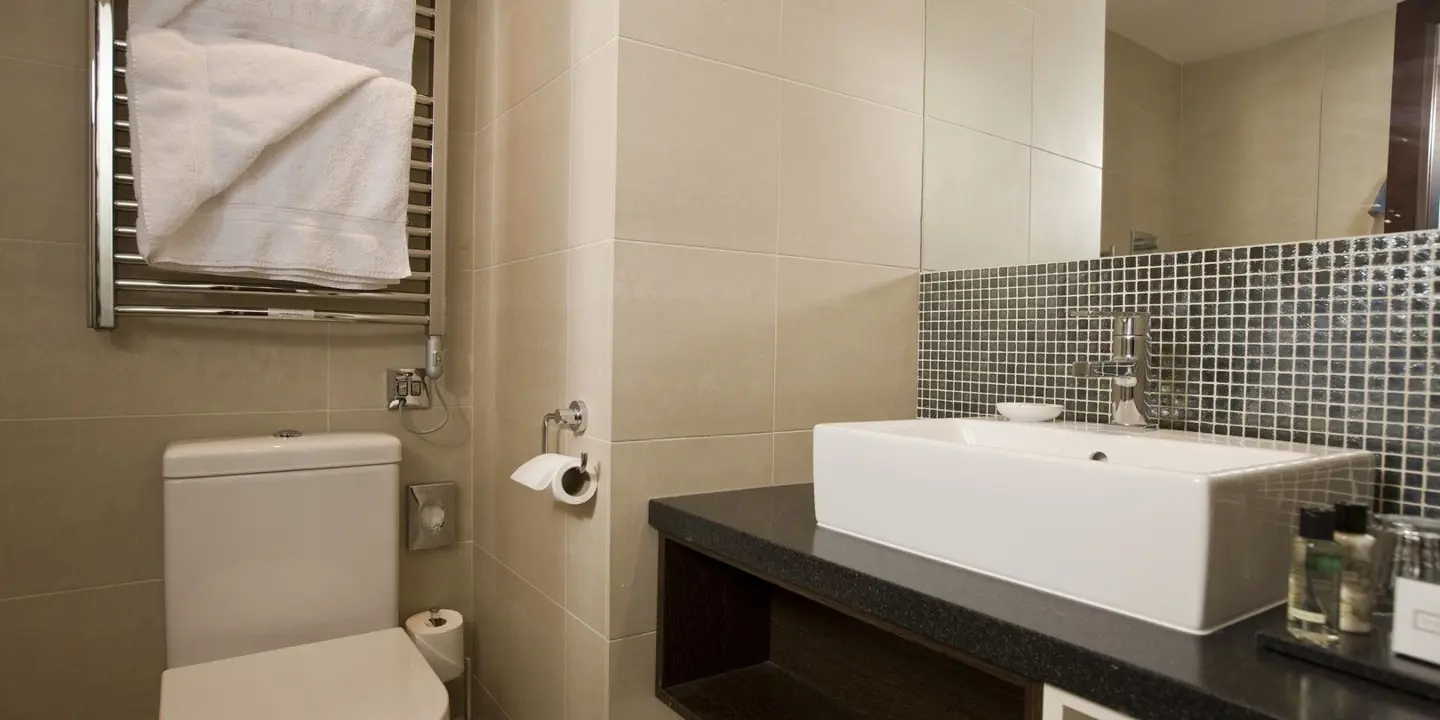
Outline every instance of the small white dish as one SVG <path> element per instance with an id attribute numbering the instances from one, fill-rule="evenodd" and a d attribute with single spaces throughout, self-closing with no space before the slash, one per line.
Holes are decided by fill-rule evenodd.
<path id="1" fill-rule="evenodd" d="M 1043 422 L 1052 420 L 1060 416 L 1064 410 L 1063 405 L 1021 403 L 997 403 L 996 408 L 999 413 L 1010 421 L 1019 422 Z"/>

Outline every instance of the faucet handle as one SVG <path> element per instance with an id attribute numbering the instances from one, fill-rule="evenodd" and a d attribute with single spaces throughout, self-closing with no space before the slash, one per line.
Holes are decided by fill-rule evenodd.
<path id="1" fill-rule="evenodd" d="M 1069 316 L 1075 318 L 1103 318 L 1107 317 L 1112 319 L 1112 334 L 1120 336 L 1139 336 L 1148 335 L 1150 313 L 1143 311 L 1118 310 L 1107 308 L 1076 308 L 1069 311 Z"/>

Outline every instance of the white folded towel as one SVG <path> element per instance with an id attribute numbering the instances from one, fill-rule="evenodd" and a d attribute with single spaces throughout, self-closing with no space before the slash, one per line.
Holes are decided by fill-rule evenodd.
<path id="1" fill-rule="evenodd" d="M 376 289 L 410 275 L 405 225 L 414 92 L 408 81 L 413 43 L 413 4 L 402 0 L 132 0 L 127 73 L 139 215 L 139 250 L 150 264 L 168 269 L 291 280 L 347 289 Z"/>

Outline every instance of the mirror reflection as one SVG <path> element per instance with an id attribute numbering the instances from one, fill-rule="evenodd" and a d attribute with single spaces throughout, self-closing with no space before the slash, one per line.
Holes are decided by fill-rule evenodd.
<path id="1" fill-rule="evenodd" d="M 1395 232 L 1436 226 L 1428 151 L 1436 62 L 1433 38 L 1440 0 L 1185 0 L 1109 0 L 1107 10 L 1101 255 L 1183 250 Z"/>

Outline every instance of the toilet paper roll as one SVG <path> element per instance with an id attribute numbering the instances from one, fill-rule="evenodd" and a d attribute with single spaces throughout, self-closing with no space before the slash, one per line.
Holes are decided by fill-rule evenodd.
<path id="1" fill-rule="evenodd" d="M 597 471 L 594 467 L 587 474 L 581 466 L 581 459 L 559 454 L 549 453 L 532 458 L 512 473 L 512 480 L 533 490 L 542 491 L 549 489 L 557 501 L 573 505 L 585 504 L 595 496 L 598 482 Z"/>
<path id="2" fill-rule="evenodd" d="M 442 682 L 447 682 L 460 676 L 464 671 L 464 639 L 463 616 L 454 610 L 443 609 L 417 613 L 406 619 L 405 628 L 416 646 Z"/>
<path id="3" fill-rule="evenodd" d="M 553 497 L 558 501 L 572 505 L 580 505 L 589 501 L 595 496 L 598 485 L 597 479 L 598 470 L 594 469 L 587 473 L 578 467 L 568 469 L 562 473 L 558 481 L 553 483 L 551 487 Z"/>
<path id="4" fill-rule="evenodd" d="M 580 468 L 580 459 L 555 453 L 547 453 L 530 459 L 512 473 L 511 479 L 516 482 L 532 489 L 542 491 L 557 484 L 566 471 Z"/>

